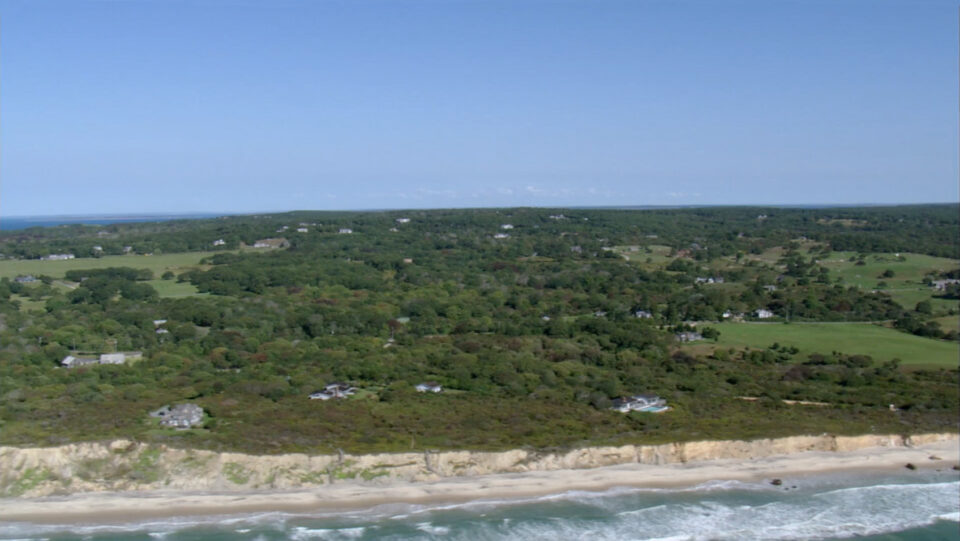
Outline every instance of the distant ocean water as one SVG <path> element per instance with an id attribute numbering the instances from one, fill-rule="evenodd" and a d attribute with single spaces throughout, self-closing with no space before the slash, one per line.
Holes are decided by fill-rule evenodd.
<path id="1" fill-rule="evenodd" d="M 177 215 L 165 214 L 163 215 L 123 215 L 73 216 L 46 216 L 24 217 L 0 217 L 0 230 L 18 230 L 33 227 L 48 227 L 71 224 L 109 225 L 107 224 L 164 221 L 186 219 L 194 219 L 211 218 L 223 215 L 224 214 L 193 214 Z"/>
<path id="2" fill-rule="evenodd" d="M 234 540 L 408 540 L 666 540 L 763 539 L 792 540 L 857 538 L 872 541 L 936 541 L 960 539 L 960 481 L 955 471 L 920 471 L 898 474 L 811 476 L 784 480 L 783 486 L 775 487 L 768 483 L 712 482 L 685 489 L 644 489 L 616 488 L 602 492 L 570 492 L 523 500 L 479 501 L 432 505 L 392 504 L 359 511 L 310 515 L 278 513 L 207 517 L 183 517 L 118 524 L 97 524 L 50 526 L 19 523 L 0 523 L 0 539 L 50 539 L 207 541 Z"/>

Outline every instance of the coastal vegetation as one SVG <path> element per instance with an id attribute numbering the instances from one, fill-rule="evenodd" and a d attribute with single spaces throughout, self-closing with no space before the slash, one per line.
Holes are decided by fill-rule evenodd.
<path id="1" fill-rule="evenodd" d="M 184 447 L 257 453 L 535 448 L 785 436 L 827 432 L 842 434 L 956 431 L 958 382 L 957 301 L 946 283 L 958 275 L 959 218 L 953 205 L 824 209 L 726 208 L 642 210 L 526 209 L 362 212 L 304 212 L 157 223 L 37 228 L 0 234 L 0 444 L 41 445 L 119 438 Z M 198 403 L 207 414 L 201 428 L 177 430 L 160 426 L 147 414 L 162 405 Z M 610 409 L 613 398 L 652 392 L 667 400 L 669 412 L 621 414 Z M 140 360 L 63 368 L 60 360 L 117 351 L 144 353 Z M 307 396 L 332 382 L 347 382 L 358 391 L 345 399 L 311 400 Z M 429 380 L 443 385 L 443 393 L 417 393 L 414 386 Z M 684 331 L 703 338 L 681 345 L 674 336 Z M 74 254 L 74 260 L 42 261 L 49 254 Z M 241 480 L 244 472 L 225 468 L 225 478 Z M 155 475 L 151 464 L 141 464 L 141 475 Z M 806 407 L 783 400 L 827 404 Z"/>

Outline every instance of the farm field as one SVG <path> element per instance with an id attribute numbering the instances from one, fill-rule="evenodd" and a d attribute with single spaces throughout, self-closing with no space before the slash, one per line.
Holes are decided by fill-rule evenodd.
<path id="1" fill-rule="evenodd" d="M 185 253 L 164 254 L 148 256 L 144 255 L 129 255 L 107 256 L 99 258 L 79 258 L 71 260 L 55 261 L 27 260 L 0 260 L 0 278 L 5 277 L 12 279 L 19 275 L 47 275 L 56 279 L 63 278 L 67 271 L 81 269 L 98 269 L 112 267 L 128 267 L 140 269 L 150 269 L 158 279 L 165 271 L 172 271 L 176 273 L 199 267 L 200 260 L 220 252 L 189 252 Z"/>
<path id="2" fill-rule="evenodd" d="M 647 246 L 617 246 L 613 248 L 614 252 L 632 262 L 637 263 L 642 267 L 650 269 L 656 268 L 664 266 L 675 258 L 670 256 L 672 248 L 668 246 L 658 245 L 649 245 Z"/>
<path id="3" fill-rule="evenodd" d="M 798 357 L 803 358 L 814 352 L 828 354 L 833 351 L 839 351 L 844 353 L 869 355 L 877 361 L 887 361 L 899 357 L 903 365 L 949 367 L 957 367 L 960 356 L 960 344 L 915 336 L 871 323 L 794 323 L 790 324 L 776 323 L 721 323 L 714 325 L 721 333 L 716 345 L 720 347 L 739 347 L 766 348 L 775 343 L 785 346 L 797 347 L 800 351 Z"/>
<path id="4" fill-rule="evenodd" d="M 939 324 L 944 331 L 956 330 L 960 331 L 960 316 L 956 315 L 952 315 L 934 319 L 934 321 Z"/>
<path id="5" fill-rule="evenodd" d="M 935 311 L 945 311 L 959 306 L 957 301 L 934 298 L 934 290 L 921 282 L 928 272 L 942 272 L 960 267 L 960 261 L 952 259 L 909 253 L 901 254 L 903 261 L 891 254 L 870 254 L 865 257 L 863 265 L 857 265 L 855 261 L 849 261 L 858 254 L 851 252 L 836 252 L 820 262 L 830 270 L 831 276 L 842 280 L 842 284 L 871 290 L 878 289 L 888 292 L 892 299 L 905 308 L 912 310 L 918 302 L 929 300 Z M 880 276 L 887 270 L 893 271 L 893 276 L 886 278 Z M 881 282 L 886 284 L 885 288 L 879 288 Z"/>

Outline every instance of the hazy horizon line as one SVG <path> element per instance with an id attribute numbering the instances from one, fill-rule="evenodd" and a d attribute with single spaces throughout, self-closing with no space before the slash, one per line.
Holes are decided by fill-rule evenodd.
<path id="1" fill-rule="evenodd" d="M 0 216 L 0 219 L 67 218 L 108 218 L 115 219 L 153 217 L 206 217 L 293 213 L 294 212 L 378 212 L 403 211 L 460 210 L 507 209 L 519 208 L 540 209 L 622 209 L 626 210 L 729 207 L 788 208 L 838 208 L 960 205 L 959 200 L 944 202 L 873 203 L 742 203 L 729 204 L 725 203 L 667 204 L 605 205 L 529 205 L 481 206 L 393 207 L 348 208 L 338 209 L 300 209 L 232 210 L 212 211 L 206 210 L 166 212 L 160 211 L 126 212 L 120 213 L 110 212 L 77 214 L 69 213 L 29 214 Z"/>

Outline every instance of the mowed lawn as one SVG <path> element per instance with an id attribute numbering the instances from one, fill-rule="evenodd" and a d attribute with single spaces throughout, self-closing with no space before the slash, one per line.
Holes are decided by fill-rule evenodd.
<path id="1" fill-rule="evenodd" d="M 0 260 L 0 278 L 4 277 L 13 278 L 19 275 L 31 274 L 37 276 L 42 274 L 57 278 L 63 278 L 67 271 L 81 269 L 98 269 L 112 267 L 129 267 L 139 269 L 149 269 L 154 272 L 156 278 L 160 278 L 163 273 L 170 270 L 176 273 L 200 266 L 200 260 L 220 252 L 191 252 L 183 253 L 155 255 L 150 256 L 139 255 L 106 256 L 99 258 L 79 258 L 70 260 L 56 261 L 26 260 Z"/>
<path id="2" fill-rule="evenodd" d="M 202 268 L 200 261 L 204 258 L 221 252 L 190 252 L 147 256 L 142 255 L 105 256 L 100 258 L 81 258 L 59 261 L 23 260 L 0 260 L 0 278 L 5 277 L 12 279 L 21 275 L 46 275 L 56 279 L 62 279 L 67 271 L 83 269 L 99 269 L 111 267 L 126 267 L 151 270 L 154 274 L 155 280 L 149 281 L 161 297 L 184 297 L 198 294 L 193 284 L 178 283 L 174 280 L 159 280 L 163 273 L 171 271 L 177 274 L 196 268 Z"/>
<path id="3" fill-rule="evenodd" d="M 836 351 L 848 354 L 863 354 L 881 362 L 899 358 L 903 365 L 957 367 L 960 362 L 960 344 L 920 337 L 869 323 L 721 323 L 713 326 L 721 332 L 717 345 L 723 347 L 737 347 L 766 348 L 775 343 L 785 346 L 797 347 L 800 351 L 799 357 L 804 358 L 814 352 L 827 354 Z"/>
<path id="4" fill-rule="evenodd" d="M 893 300 L 905 308 L 912 310 L 918 302 L 926 300 L 931 302 L 935 311 L 942 312 L 960 306 L 959 301 L 934 298 L 935 291 L 922 283 L 925 274 L 932 271 L 939 272 L 960 268 L 960 261 L 952 259 L 909 253 L 900 254 L 905 260 L 900 262 L 893 254 L 870 254 L 864 259 L 865 265 L 858 265 L 848 259 L 856 254 L 852 252 L 835 252 L 821 263 L 830 270 L 831 276 L 842 278 L 842 284 L 870 290 L 877 289 L 881 281 L 886 283 L 886 288 L 881 289 L 889 294 Z M 893 271 L 894 276 L 889 278 L 880 277 L 887 270 Z"/>

